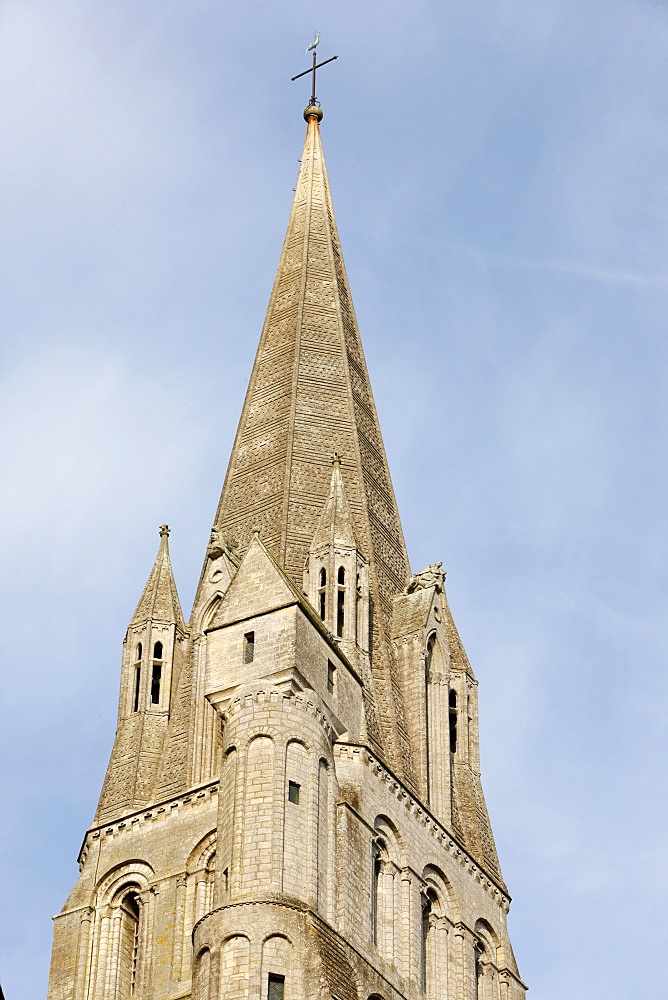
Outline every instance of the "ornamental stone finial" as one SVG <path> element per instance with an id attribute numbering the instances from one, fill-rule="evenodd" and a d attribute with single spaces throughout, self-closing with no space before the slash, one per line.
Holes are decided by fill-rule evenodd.
<path id="1" fill-rule="evenodd" d="M 162 537 L 168 537 L 170 533 L 170 527 L 166 524 L 162 524 L 159 529 L 161 539 Z"/>

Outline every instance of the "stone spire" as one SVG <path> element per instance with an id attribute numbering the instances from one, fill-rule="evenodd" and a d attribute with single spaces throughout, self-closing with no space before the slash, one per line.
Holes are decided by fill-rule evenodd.
<path id="1" fill-rule="evenodd" d="M 150 801 L 161 761 L 163 740 L 169 725 L 172 703 L 172 688 L 177 686 L 181 672 L 186 636 L 186 631 L 169 555 L 168 541 L 169 527 L 164 523 L 160 528 L 160 543 L 158 553 L 139 602 L 127 630 L 123 650 L 117 731 L 96 814 L 96 822 L 103 822 L 122 811 L 140 807 Z"/>
<path id="2" fill-rule="evenodd" d="M 321 109 L 309 107 L 305 113 L 307 132 L 287 232 L 214 525 L 237 543 L 242 557 L 257 528 L 267 549 L 295 582 L 301 582 L 302 568 L 330 487 L 330 455 L 337 452 L 346 456 L 346 488 L 355 538 L 370 563 L 373 645 L 372 670 L 382 732 L 375 734 L 390 763 L 400 774 L 410 773 L 410 754 L 404 733 L 400 689 L 392 674 L 388 626 L 393 596 L 403 589 L 411 573 L 337 232 L 319 131 Z"/>
<path id="3" fill-rule="evenodd" d="M 340 545 L 355 549 L 357 546 L 350 509 L 345 495 L 341 473 L 341 460 L 336 454 L 332 463 L 332 472 L 329 493 L 323 510 L 317 525 L 311 544 L 312 550 Z"/>
<path id="4" fill-rule="evenodd" d="M 183 632 L 184 622 L 175 582 L 169 554 L 168 538 L 170 531 L 168 525 L 164 524 L 160 526 L 160 545 L 156 559 L 139 602 L 130 622 L 130 628 L 141 625 L 149 620 L 177 625 Z"/>

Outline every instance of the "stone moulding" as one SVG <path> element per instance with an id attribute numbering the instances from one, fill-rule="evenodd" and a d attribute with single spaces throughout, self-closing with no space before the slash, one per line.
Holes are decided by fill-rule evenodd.
<path id="1" fill-rule="evenodd" d="M 333 749 L 335 757 L 347 757 L 354 762 L 364 764 L 381 781 L 389 788 L 397 799 L 402 802 L 407 811 L 418 819 L 452 856 L 467 869 L 469 874 L 501 905 L 505 912 L 509 911 L 511 897 L 499 883 L 475 861 L 453 833 L 449 831 L 430 813 L 417 800 L 399 779 L 363 745 L 336 742 Z"/>
<path id="2" fill-rule="evenodd" d="M 193 788 L 179 796 L 173 797 L 132 812 L 111 824 L 105 823 L 89 829 L 85 836 L 77 859 L 80 871 L 84 865 L 92 842 L 98 840 L 103 836 L 110 836 L 134 829 L 138 824 L 142 825 L 162 818 L 173 810 L 186 805 L 198 806 L 218 794 L 219 782 L 217 778 L 215 781 Z"/>
<path id="3" fill-rule="evenodd" d="M 225 712 L 225 716 L 230 718 L 255 705 L 280 705 L 285 708 L 302 710 L 313 716 L 320 724 L 331 746 L 334 738 L 334 730 L 323 711 L 316 705 L 313 699 L 305 693 L 286 692 L 269 685 L 259 685 L 255 691 L 244 693 L 237 697 L 233 698 Z"/>

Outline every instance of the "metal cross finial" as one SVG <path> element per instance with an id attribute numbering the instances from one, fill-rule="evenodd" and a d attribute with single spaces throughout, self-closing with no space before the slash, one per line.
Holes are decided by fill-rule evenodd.
<path id="1" fill-rule="evenodd" d="M 316 70 L 330 62 L 336 60 L 339 56 L 334 56 L 320 63 L 316 63 L 316 48 L 320 38 L 320 34 L 316 33 L 314 41 L 308 46 L 307 51 L 312 50 L 313 54 L 312 64 L 311 68 L 302 72 L 291 78 L 293 82 L 297 79 L 308 74 L 312 74 L 312 92 L 310 102 L 310 106 L 317 105 L 316 90 Z"/>

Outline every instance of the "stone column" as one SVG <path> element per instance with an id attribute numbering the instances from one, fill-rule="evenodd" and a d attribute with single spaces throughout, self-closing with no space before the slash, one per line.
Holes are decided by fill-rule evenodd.
<path id="1" fill-rule="evenodd" d="M 457 971 L 456 976 L 457 987 L 456 1000 L 478 1000 L 475 981 L 476 977 L 474 947 L 474 940 L 472 934 L 464 924 L 460 923 L 454 926 Z"/>
<path id="2" fill-rule="evenodd" d="M 245 824 L 245 815 L 244 802 L 245 788 L 248 777 L 248 751 L 246 747 L 237 750 L 236 761 L 236 775 L 234 795 L 234 822 L 232 832 L 232 840 L 230 866 L 230 892 L 233 897 L 238 895 L 241 889 L 242 881 L 243 835 Z"/>
<path id="3" fill-rule="evenodd" d="M 446 919 L 443 917 L 437 918 L 435 930 L 435 958 L 437 990 L 435 995 L 437 1000 L 448 1000 L 449 996 L 448 978 L 449 976 L 449 952 L 448 927 Z"/>
<path id="4" fill-rule="evenodd" d="M 270 851 L 270 865 L 269 884 L 271 892 L 280 893 L 284 892 L 284 844 L 287 801 L 287 742 L 285 738 L 280 738 L 277 734 L 273 744 L 273 763 L 272 802 L 265 808 L 272 813 L 271 832 L 271 840 L 268 846 Z M 309 845 L 308 841 L 302 845 L 305 853 L 304 861 L 308 872 L 310 868 Z M 311 804 L 305 801 L 304 808 L 309 809 Z"/>
<path id="5" fill-rule="evenodd" d="M 178 983 L 182 978 L 183 956 L 185 929 L 185 913 L 187 874 L 177 877 L 174 928 L 172 971 L 173 979 Z"/>
<path id="6" fill-rule="evenodd" d="M 412 882 L 410 870 L 404 869 L 401 874 L 401 898 L 402 902 L 401 909 L 401 970 L 404 977 L 408 982 L 411 978 L 412 967 L 411 958 L 411 945 L 412 935 L 411 910 Z"/>
<path id="7" fill-rule="evenodd" d="M 91 925 L 95 910 L 91 907 L 86 907 L 81 914 L 76 966 L 74 996 L 75 1000 L 85 1000 L 87 981 L 87 968 L 89 957 L 91 933 Z"/>
<path id="8" fill-rule="evenodd" d="M 306 893 L 311 909 L 318 911 L 318 846 L 319 795 L 320 791 L 319 756 L 317 748 L 311 750 L 308 758 L 309 778 L 307 785 L 306 807 L 308 811 L 307 816 L 308 841 L 307 846 L 307 878 Z M 286 797 L 286 791 L 284 786 L 283 791 L 284 800 Z"/>
<path id="9" fill-rule="evenodd" d="M 135 991 L 138 996 L 149 993 L 152 979 L 152 963 L 155 902 L 159 893 L 155 886 L 144 890 L 138 894 L 139 908 L 140 908 L 138 962 L 136 979 L 137 983 Z"/>
<path id="10" fill-rule="evenodd" d="M 427 752 L 429 763 L 429 800 L 430 806 L 437 816 L 445 820 L 449 819 L 450 785 L 449 764 L 450 760 L 449 743 L 449 710 L 447 677 L 440 665 L 432 661 L 428 673 L 427 688 L 428 736 Z"/>
<path id="11" fill-rule="evenodd" d="M 97 988 L 97 975 L 99 964 L 99 954 L 102 916 L 99 910 L 95 914 L 92 929 L 92 943 L 90 959 L 91 968 L 89 980 L 89 991 L 92 998 L 96 998 Z"/>
<path id="12" fill-rule="evenodd" d="M 206 914 L 207 891 L 207 872 L 203 869 L 196 873 L 195 904 L 195 909 L 194 924 Z"/>
<path id="13" fill-rule="evenodd" d="M 394 962 L 394 876 L 393 865 L 386 861 L 381 863 L 380 881 L 381 907 L 381 941 L 381 952 L 388 961 Z"/>
<path id="14" fill-rule="evenodd" d="M 110 919 L 107 908 L 106 912 L 102 916 L 100 922 L 99 940 L 95 988 L 95 996 L 101 1000 L 104 1000 L 106 993 L 106 979 L 108 964 L 109 941 L 110 931 Z"/>
<path id="15" fill-rule="evenodd" d="M 112 1000 L 116 997 L 117 989 L 117 985 L 120 957 L 120 946 L 121 930 L 123 915 L 120 905 L 114 909 L 111 921 L 111 938 L 108 956 L 108 964 L 105 988 L 105 998 Z"/>

